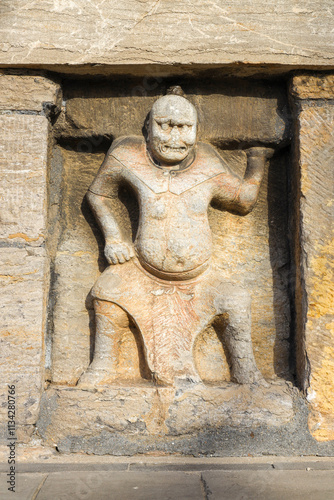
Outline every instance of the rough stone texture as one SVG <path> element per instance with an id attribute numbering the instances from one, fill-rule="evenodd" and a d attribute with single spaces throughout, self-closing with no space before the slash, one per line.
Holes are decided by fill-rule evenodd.
<path id="1" fill-rule="evenodd" d="M 334 93 L 334 75 L 328 74 L 320 74 L 312 75 L 306 74 L 308 75 L 298 75 L 293 78 L 291 83 L 290 90 L 292 97 L 299 99 L 333 99 Z"/>
<path id="2" fill-rule="evenodd" d="M 48 143 L 49 123 L 45 116 L 21 114 L 12 114 L 10 115 L 0 115 L 1 141 L 0 157 L 1 167 L 1 179 L 0 194 L 2 199 L 6 201 L 4 208 L 1 212 L 0 238 L 13 243 L 29 244 L 31 246 L 39 246 L 46 240 L 47 200 L 47 172 L 46 167 L 48 152 Z"/>
<path id="3" fill-rule="evenodd" d="M 43 111 L 47 105 L 51 105 L 52 107 L 61 105 L 61 97 L 60 86 L 49 79 L 39 76 L 32 77 L 27 75 L 13 75 L 0 73 L 0 89 L 1 97 L 0 110 L 28 111 Z"/>
<path id="4" fill-rule="evenodd" d="M 38 414 L 40 398 L 44 381 L 44 335 L 48 287 L 49 263 L 45 246 L 47 227 L 47 175 L 49 124 L 46 116 L 35 114 L 21 114 L 14 111 L 10 114 L 0 115 L 0 138 L 1 197 L 5 203 L 1 211 L 0 247 L 1 271 L 1 319 L 0 334 L 2 350 L 1 363 L 1 403 L 2 437 L 6 437 L 7 417 L 7 384 L 16 384 L 16 412 L 17 436 L 19 440 L 26 441 L 32 433 Z M 36 114 L 37 101 L 35 99 L 29 108 L 27 97 L 24 93 L 23 81 L 18 77 L 17 87 L 13 76 L 12 87 L 21 88 L 22 100 L 16 95 L 15 106 L 21 110 L 34 108 Z M 25 79 L 28 93 L 42 84 L 39 95 L 43 96 L 46 84 L 44 79 L 36 80 L 32 77 Z M 1 107 L 8 109 L 7 93 L 0 96 Z M 9 81 L 5 79 L 5 84 L 9 86 Z"/>
<path id="5" fill-rule="evenodd" d="M 259 0 L 253 1 L 237 0 L 225 2 L 196 0 L 192 2 L 182 0 L 176 3 L 171 0 L 149 0 L 140 2 L 133 0 L 111 5 L 107 2 L 77 0 L 69 2 L 65 0 L 44 0 L 27 4 L 20 0 L 2 0 L 0 9 L 2 21 L 0 65 L 20 65 L 51 68 L 57 65 L 63 69 L 73 72 L 78 65 L 94 65 L 91 71 L 103 72 L 103 65 L 166 65 L 169 71 L 171 65 L 189 64 L 206 65 L 222 64 L 277 65 L 328 68 L 334 67 L 333 37 L 331 12 L 332 0 L 279 0 Z"/>
<path id="6" fill-rule="evenodd" d="M 74 385 L 90 361 L 92 353 L 91 348 L 94 323 L 93 324 L 92 304 L 88 299 L 89 292 L 97 277 L 100 269 L 106 266 L 101 254 L 99 259 L 99 245 L 96 238 L 98 234 L 102 250 L 102 239 L 95 224 L 92 231 L 93 217 L 84 199 L 87 189 L 93 179 L 94 171 L 103 160 L 104 155 L 100 153 L 92 154 L 81 154 L 70 148 L 54 151 L 54 156 L 61 153 L 62 157 L 57 160 L 63 164 L 61 198 L 57 201 L 59 209 L 52 215 L 60 222 L 61 227 L 59 230 L 60 242 L 56 238 L 53 243 L 54 275 L 53 291 L 54 301 L 52 340 L 52 380 L 56 383 L 63 383 Z"/>
<path id="7" fill-rule="evenodd" d="M 7 384 L 16 384 L 16 422 L 21 428 L 19 438 L 23 439 L 25 433 L 31 432 L 32 426 L 36 421 L 39 409 L 39 402 L 44 380 L 43 334 L 45 323 L 46 293 L 46 285 L 48 273 L 48 262 L 44 248 L 38 247 L 27 247 L 17 248 L 8 246 L 0 249 L 1 281 L 1 325 L 0 329 L 1 341 L 1 401 L 6 403 L 8 390 Z M 5 404 L 1 408 L 1 416 L 3 428 L 1 430 L 2 437 L 6 437 L 7 417 L 7 408 Z"/>
<path id="8" fill-rule="evenodd" d="M 196 108 L 199 122 L 198 139 L 224 145 L 228 143 L 250 143 L 254 145 L 256 141 L 265 144 L 277 143 L 289 137 L 289 126 L 285 84 L 258 80 L 254 80 L 250 83 L 240 79 L 220 79 L 215 82 L 209 77 L 193 80 L 182 76 L 176 80 Z M 55 125 L 57 136 L 104 136 L 141 135 L 144 120 L 157 97 L 165 94 L 168 87 L 175 84 L 175 79 L 161 78 L 115 78 L 110 82 L 82 82 L 64 81 L 64 94 L 65 106 Z"/>
<path id="9" fill-rule="evenodd" d="M 98 391 L 85 391 L 75 388 L 66 388 L 51 386 L 44 394 L 38 426 L 38 430 L 47 445 L 56 445 L 62 451 L 83 451 L 96 453 L 129 454 L 140 452 L 145 444 L 154 450 L 165 446 L 168 451 L 182 451 L 182 441 L 188 440 L 196 448 L 196 441 L 201 432 L 216 432 L 218 436 L 222 429 L 228 427 L 236 429 L 250 430 L 263 426 L 274 429 L 287 424 L 293 420 L 294 414 L 292 391 L 286 384 L 282 383 L 265 388 L 257 386 L 227 384 L 221 387 L 189 384 L 179 388 L 159 387 L 148 384 L 123 386 L 118 383 Z M 103 434 L 108 434 L 108 440 L 103 441 Z M 115 448 L 109 443 L 115 440 Z"/>
<path id="10" fill-rule="evenodd" d="M 334 97 L 333 76 L 306 76 L 294 77 L 292 85 L 297 100 L 295 105 L 297 114 L 296 165 L 300 192 L 300 196 L 297 200 L 297 236 L 300 246 L 296 245 L 295 255 L 297 267 L 296 295 L 297 307 L 297 326 L 298 346 L 297 351 L 298 373 L 300 383 L 306 390 L 311 409 L 309 420 L 309 426 L 313 436 L 319 441 L 334 440 L 334 380 L 333 376 L 334 366 L 333 360 L 334 354 L 333 306 L 334 302 L 333 257 L 333 197 L 334 179 L 333 172 L 334 138 L 333 130 L 334 122 Z"/>

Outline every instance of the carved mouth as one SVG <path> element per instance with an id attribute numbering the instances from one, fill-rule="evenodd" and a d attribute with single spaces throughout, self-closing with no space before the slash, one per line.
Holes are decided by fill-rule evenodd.
<path id="1" fill-rule="evenodd" d="M 165 145 L 161 146 L 161 152 L 164 153 L 182 153 L 186 152 L 187 148 L 184 146 L 177 147 Z"/>

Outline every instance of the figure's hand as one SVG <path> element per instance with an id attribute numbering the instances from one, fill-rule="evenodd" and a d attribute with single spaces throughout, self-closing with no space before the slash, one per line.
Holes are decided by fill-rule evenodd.
<path id="1" fill-rule="evenodd" d="M 122 264 L 134 257 L 134 251 L 132 245 L 125 242 L 109 242 L 107 241 L 105 246 L 104 253 L 107 260 L 109 264 Z"/>
<path id="2" fill-rule="evenodd" d="M 263 147 L 252 147 L 245 150 L 245 152 L 248 157 L 252 157 L 256 156 L 263 157 L 266 159 L 268 159 L 272 157 L 275 151 L 273 148 Z"/>

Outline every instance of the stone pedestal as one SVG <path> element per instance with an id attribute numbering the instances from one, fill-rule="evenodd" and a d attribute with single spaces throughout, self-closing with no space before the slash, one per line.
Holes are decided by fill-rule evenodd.
<path id="1" fill-rule="evenodd" d="M 293 402 L 293 392 L 292 386 L 282 382 L 268 387 L 227 384 L 221 386 L 188 384 L 176 388 L 155 386 L 149 383 L 132 385 L 122 384 L 102 388 L 98 391 L 89 391 L 52 385 L 44 394 L 38 426 L 38 430 L 48 445 L 55 446 L 62 452 L 81 452 L 101 454 L 130 455 L 152 451 L 162 451 L 166 453 L 207 454 L 223 455 L 233 453 L 233 440 L 228 438 L 229 432 L 240 430 L 252 439 L 252 435 L 267 432 L 278 433 L 293 420 L 295 414 Z M 236 448 L 246 444 L 245 436 L 240 435 Z"/>

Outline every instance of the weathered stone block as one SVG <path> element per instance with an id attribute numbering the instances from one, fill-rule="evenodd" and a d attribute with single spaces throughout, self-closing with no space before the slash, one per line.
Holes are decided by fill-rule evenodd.
<path id="1" fill-rule="evenodd" d="M 295 102 L 298 115 L 298 129 L 296 157 L 300 189 L 300 196 L 297 201 L 297 223 L 299 242 L 296 246 L 297 276 L 296 299 L 299 303 L 297 319 L 297 332 L 299 343 L 297 350 L 299 369 L 299 380 L 307 392 L 311 408 L 309 426 L 313 436 L 319 441 L 334 440 L 334 365 L 333 361 L 334 349 L 333 311 L 334 297 L 333 262 L 334 253 L 333 240 L 333 190 L 334 184 L 333 167 L 334 145 L 334 97 L 333 76 L 305 76 L 295 77 L 292 84 L 295 96 L 303 100 Z"/>
<path id="2" fill-rule="evenodd" d="M 23 64 L 30 66 L 51 68 L 58 64 L 65 71 L 89 71 L 94 74 L 113 71 L 111 66 L 123 66 L 122 71 L 128 74 L 131 66 L 144 65 L 146 75 L 152 65 L 165 65 L 164 72 L 176 72 L 180 64 L 200 65 L 204 68 L 215 65 L 238 65 L 238 69 L 245 72 L 263 72 L 263 64 L 276 65 L 275 70 L 289 69 L 293 66 L 333 68 L 333 36 L 330 13 L 332 0 L 314 0 L 305 4 L 305 0 L 280 0 L 259 0 L 248 2 L 241 0 L 208 3 L 201 0 L 195 0 L 191 4 L 186 0 L 175 2 L 150 0 L 142 2 L 131 0 L 110 6 L 108 2 L 78 0 L 74 2 L 41 0 L 36 4 L 22 5 L 22 0 L 2 0 L 1 5 L 2 29 L 1 35 L 2 45 L 0 64 L 7 65 Z"/>
<path id="3" fill-rule="evenodd" d="M 316 75 L 299 75 L 294 77 L 291 83 L 290 91 L 292 96 L 298 99 L 333 99 L 334 93 L 334 75 L 328 74 L 318 74 Z"/>
<path id="4" fill-rule="evenodd" d="M 50 105 L 59 107 L 61 104 L 61 94 L 60 85 L 46 78 L 39 76 L 18 75 L 0 74 L 0 110 L 29 111 L 35 111 L 40 112 L 44 110 L 45 106 Z"/>
<path id="5" fill-rule="evenodd" d="M 182 441 L 196 445 L 197 436 L 202 432 L 224 432 L 224 428 L 240 428 L 249 430 L 264 426 L 279 428 L 289 423 L 294 417 L 293 401 L 291 389 L 284 383 L 266 388 L 255 386 L 239 386 L 235 384 L 227 384 L 221 387 L 198 385 L 175 388 L 154 386 L 149 384 L 123 386 L 119 384 L 96 392 L 85 391 L 75 388 L 50 387 L 44 394 L 38 426 L 38 430 L 47 444 L 56 445 L 62 452 L 81 451 L 97 453 L 127 454 L 142 453 L 146 448 L 177 452 L 182 450 Z M 110 447 L 113 441 L 116 448 Z M 108 435 L 108 440 L 102 438 Z"/>
<path id="6" fill-rule="evenodd" d="M 1 317 L 0 336 L 2 348 L 1 367 L 2 374 L 1 401 L 7 402 L 8 384 L 16 386 L 16 412 L 17 436 L 19 440 L 27 441 L 32 433 L 37 419 L 41 394 L 44 382 L 44 334 L 46 319 L 49 273 L 49 259 L 45 248 L 47 225 L 47 169 L 49 146 L 49 121 L 43 114 L 43 101 L 54 106 L 57 98 L 59 87 L 45 78 L 13 75 L 0 75 L 0 83 L 3 92 L 0 97 L 0 109 L 6 110 L 0 117 L 0 152 L 1 184 L 0 191 L 3 205 L 0 218 L 1 299 Z M 7 437 L 6 403 L 1 404 L 2 421 L 1 436 Z"/>
<path id="7" fill-rule="evenodd" d="M 47 172 L 49 123 L 46 116 L 13 114 L 13 115 L 0 115 L 1 140 L 0 153 L 1 178 L 0 195 L 5 204 L 1 212 L 0 238 L 5 238 L 9 241 L 32 245 L 39 245 L 45 241 L 46 237 L 47 203 Z"/>
<path id="8" fill-rule="evenodd" d="M 46 294 L 47 289 L 46 285 L 49 272 L 45 249 L 40 247 L 17 248 L 13 247 L 2 247 L 0 251 L 1 280 L 0 296 L 0 314 L 1 318 L 0 335 L 1 350 L 0 367 L 2 375 L 1 380 L 0 397 L 2 402 L 7 402 L 8 385 L 15 385 L 16 409 L 16 425 L 21 429 L 30 426 L 32 430 L 38 416 L 40 397 L 43 389 L 44 379 L 44 349 L 43 334 L 45 326 Z M 1 436 L 6 439 L 7 419 L 7 404 L 1 404 L 1 419 L 2 423 Z"/>
<path id="9" fill-rule="evenodd" d="M 197 84 L 185 78 L 181 82 L 188 99 L 196 106 L 199 119 L 199 140 L 209 141 L 223 145 L 230 142 L 239 143 L 278 143 L 289 136 L 285 89 L 282 85 L 254 80 L 251 85 L 241 80 L 222 80 L 214 84 L 208 79 L 202 79 Z M 56 127 L 57 135 L 110 135 L 116 137 L 123 135 L 141 135 L 145 118 L 159 94 L 164 94 L 171 80 L 150 78 L 147 84 L 140 79 L 130 79 L 126 80 L 117 78 L 109 84 L 99 83 L 83 84 L 82 82 L 65 84 L 64 93 L 66 108 L 65 116 L 60 116 Z"/>

